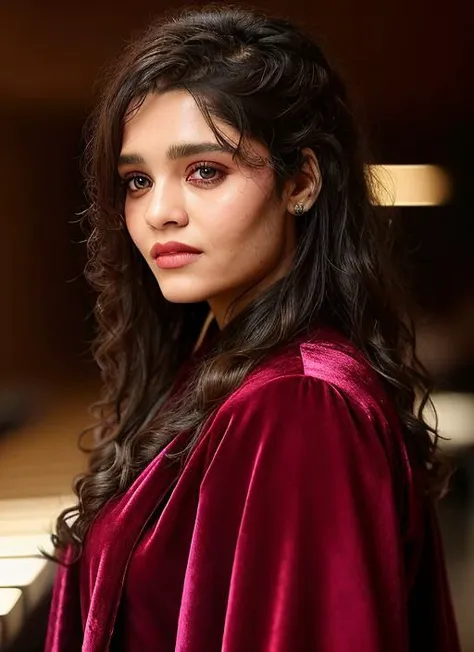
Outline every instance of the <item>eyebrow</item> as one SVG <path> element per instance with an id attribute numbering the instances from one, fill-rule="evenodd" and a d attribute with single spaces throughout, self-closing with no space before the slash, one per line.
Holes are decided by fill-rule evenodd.
<path id="1" fill-rule="evenodd" d="M 174 161 L 185 157 L 207 152 L 229 153 L 234 154 L 235 150 L 230 146 L 224 146 L 214 142 L 202 142 L 200 143 L 180 143 L 171 145 L 167 150 L 166 157 L 169 161 Z M 141 156 L 134 153 L 124 153 L 119 156 L 118 166 L 130 164 L 145 164 L 145 159 Z"/>

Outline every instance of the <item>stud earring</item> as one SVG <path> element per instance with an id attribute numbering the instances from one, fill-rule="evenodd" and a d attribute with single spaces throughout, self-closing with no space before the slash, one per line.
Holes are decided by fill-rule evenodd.
<path id="1" fill-rule="evenodd" d="M 299 203 L 297 203 L 294 208 L 294 214 L 298 216 L 303 214 L 305 212 L 305 208 L 303 204 Z"/>

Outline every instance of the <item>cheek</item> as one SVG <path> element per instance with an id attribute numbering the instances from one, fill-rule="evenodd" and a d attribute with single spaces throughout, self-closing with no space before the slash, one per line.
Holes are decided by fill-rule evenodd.
<path id="1" fill-rule="evenodd" d="M 130 237 L 136 246 L 140 249 L 140 233 L 138 227 L 138 221 L 135 217 L 132 211 L 125 209 L 125 225 Z"/>
<path id="2" fill-rule="evenodd" d="M 136 217 L 134 214 L 133 206 L 127 198 L 124 204 L 124 216 L 126 225 L 129 230 L 133 229 L 134 225 L 136 221 Z"/>
<path id="3" fill-rule="evenodd" d="M 219 230 L 220 242 L 215 231 L 216 238 L 213 243 L 217 255 L 214 260 L 219 262 L 219 267 L 225 277 L 239 277 L 257 274 L 273 266 L 281 254 L 281 230 L 268 218 L 271 216 L 258 214 L 251 218 L 243 217 L 241 212 L 236 218 L 231 228 Z"/>
<path id="4" fill-rule="evenodd" d="M 248 247 L 253 249 L 253 243 L 257 240 L 265 239 L 265 233 L 268 229 L 264 215 L 266 207 L 265 199 L 248 184 L 246 193 L 240 193 L 227 204 L 216 218 L 211 230 L 213 244 L 220 249 L 243 255 Z"/>

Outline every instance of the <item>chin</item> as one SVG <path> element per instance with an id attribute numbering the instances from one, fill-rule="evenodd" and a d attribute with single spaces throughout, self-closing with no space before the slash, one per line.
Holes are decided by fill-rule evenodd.
<path id="1" fill-rule="evenodd" d="M 208 297 L 208 294 L 197 288 L 172 286 L 174 284 L 162 283 L 160 285 L 160 289 L 164 298 L 171 303 L 196 303 L 206 301 Z"/>

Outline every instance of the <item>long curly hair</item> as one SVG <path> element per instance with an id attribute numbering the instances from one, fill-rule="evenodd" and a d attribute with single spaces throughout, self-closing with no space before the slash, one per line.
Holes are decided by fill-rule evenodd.
<path id="1" fill-rule="evenodd" d="M 241 6 L 215 4 L 186 9 L 160 19 L 128 46 L 112 71 L 88 126 L 85 166 L 89 207 L 86 216 L 88 257 L 85 276 L 97 293 L 95 312 L 97 330 L 92 349 L 103 380 L 102 396 L 92 408 L 98 422 L 81 436 L 94 429 L 95 437 L 87 472 L 75 478 L 76 506 L 61 512 L 53 539 L 57 553 L 71 546 L 79 557 L 88 527 L 105 502 L 125 491 L 159 451 L 184 430 L 190 434 L 182 459 L 194 448 L 210 415 L 266 356 L 322 320 L 345 335 L 360 349 L 380 377 L 397 410 L 408 447 L 427 470 L 427 491 L 440 493 L 437 431 L 422 418 L 431 388 L 426 372 L 416 358 L 414 330 L 393 261 L 396 222 L 374 205 L 373 187 L 345 87 L 311 36 L 293 23 Z M 207 303 L 173 304 L 164 299 L 154 275 L 130 239 L 124 220 L 124 191 L 116 171 L 124 125 L 134 107 L 149 94 L 179 89 L 189 91 L 219 143 L 231 146 L 214 122 L 215 117 L 238 130 L 242 137 L 234 149 L 235 157 L 256 166 L 244 144 L 252 136 L 268 148 L 277 194 L 302 165 L 302 148 L 311 147 L 319 162 L 323 187 L 313 207 L 297 220 L 297 246 L 289 273 L 261 293 L 224 327 L 210 350 L 197 366 L 179 399 L 166 401 L 180 368 L 189 359 L 208 311 Z M 415 411 L 417 396 L 422 398 Z"/>

